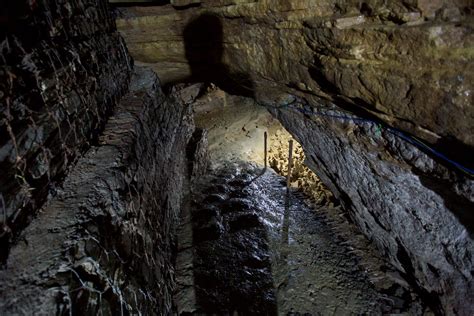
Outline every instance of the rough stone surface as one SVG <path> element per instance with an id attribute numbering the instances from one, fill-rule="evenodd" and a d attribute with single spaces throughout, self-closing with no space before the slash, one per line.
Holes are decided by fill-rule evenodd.
<path id="1" fill-rule="evenodd" d="M 117 23 L 136 62 L 152 65 L 164 82 L 172 82 L 192 78 L 209 79 L 226 88 L 247 88 L 259 99 L 283 92 L 298 93 L 311 100 L 337 100 L 338 105 L 368 113 L 441 146 L 447 141 L 457 142 L 471 152 L 474 142 L 472 95 L 473 70 L 472 55 L 474 41 L 472 27 L 471 4 L 467 1 L 436 1 L 436 5 L 427 1 L 338 1 L 334 0 L 224 1 L 202 1 L 201 7 L 176 10 L 171 6 L 127 8 Z"/>
<path id="2" fill-rule="evenodd" d="M 244 314 L 261 298 L 261 294 L 247 296 L 244 304 L 235 303 L 242 292 L 255 291 L 245 280 L 268 276 L 243 265 L 247 273 L 239 279 L 235 279 L 242 267 L 239 262 L 248 250 L 261 256 L 268 251 L 264 247 L 267 243 L 248 236 L 263 228 L 266 233 L 272 266 L 271 273 L 275 290 L 278 314 L 283 315 L 287 313 L 321 315 L 332 314 L 343 315 L 388 313 L 414 315 L 431 315 L 396 270 L 381 255 L 353 223 L 348 222 L 347 215 L 340 207 L 324 206 L 313 202 L 309 209 L 307 190 L 300 191 L 300 185 L 293 184 L 290 207 L 285 203 L 286 181 L 273 173 L 270 168 L 263 172 L 264 167 L 262 146 L 264 131 L 269 135 L 268 149 L 282 151 L 282 143 L 288 144 L 289 134 L 266 109 L 243 97 L 232 97 L 210 87 L 194 103 L 196 126 L 208 129 L 210 167 L 206 175 L 194 183 L 192 202 L 183 211 L 178 243 L 176 277 L 178 285 L 175 298 L 179 314 L 196 313 L 201 302 L 218 301 L 205 309 L 207 313 L 216 309 L 219 304 L 221 311 L 235 308 Z M 301 149 L 295 147 L 293 175 L 303 181 L 312 180 L 301 167 Z M 214 282 L 197 284 L 192 272 L 203 274 L 202 270 L 214 271 Z M 315 187 L 314 196 L 325 194 L 327 190 Z M 215 288 L 227 283 L 227 288 L 215 295 Z M 210 268 L 214 261 L 219 261 L 218 268 Z M 201 263 L 207 260 L 209 267 L 203 269 Z M 283 155 L 272 156 L 278 160 L 283 159 Z M 267 309 L 265 314 L 270 314 L 271 309 Z M 203 292 L 211 295 L 202 297 Z M 204 241 L 206 236 L 212 240 Z"/>
<path id="3" fill-rule="evenodd" d="M 167 84 L 179 81 L 212 81 L 228 92 L 252 97 L 269 108 L 304 147 L 308 164 L 339 199 L 351 217 L 438 315 L 473 315 L 473 265 L 474 181 L 469 177 L 421 151 L 386 127 L 390 125 L 411 133 L 471 169 L 474 144 L 472 94 L 473 70 L 472 55 L 473 32 L 472 3 L 465 0 L 364 1 L 312 0 L 220 0 L 182 1 L 167 6 L 120 9 L 119 26 L 137 63 L 152 65 Z M 204 157 L 205 138 L 189 144 L 193 130 L 188 103 L 200 93 L 198 87 L 175 87 L 166 103 L 153 73 L 140 69 L 103 135 L 98 137 L 112 109 L 126 89 L 130 73 L 130 59 L 103 0 L 53 1 L 10 1 L 0 8 L 0 171 L 0 231 L 2 259 L 7 258 L 6 243 L 13 233 L 18 234 L 51 192 L 51 198 L 17 240 L 0 275 L 0 310 L 2 314 L 30 314 L 33 309 L 40 314 L 137 314 L 170 313 L 174 276 L 174 232 L 188 174 L 200 174 L 200 162 L 189 167 L 186 157 Z M 182 214 L 186 221 L 185 234 L 196 228 L 206 240 L 220 238 L 223 231 L 216 216 L 209 210 L 211 221 L 191 227 L 192 214 Z M 77 161 L 61 187 L 50 188 L 62 176 L 78 152 L 95 145 Z M 253 216 L 229 222 L 233 234 L 239 234 L 242 222 L 258 224 Z M 209 194 L 205 203 L 222 203 L 224 191 Z M 207 296 L 189 290 L 184 299 L 191 301 Z M 238 179 L 228 185 L 238 188 L 243 181 Z M 177 247 L 189 246 L 189 239 Z M 186 278 L 183 287 L 192 287 Z"/>
<path id="4" fill-rule="evenodd" d="M 25 226 L 45 200 L 53 183 L 60 179 L 79 151 L 86 149 L 96 138 L 111 110 L 127 89 L 131 71 L 130 58 L 124 42 L 116 30 L 115 22 L 105 0 L 48 1 L 8 1 L 2 4 L 0 10 L 0 197 L 3 201 L 0 206 L 0 220 L 2 243 L 2 262 L 7 255 L 8 241 L 12 234 L 16 234 Z"/>
<path id="5" fill-rule="evenodd" d="M 197 178 L 205 173 L 208 163 L 209 158 L 208 155 L 208 146 L 207 131 L 198 127 L 193 134 L 187 149 L 187 155 L 189 163 L 189 170 L 191 178 Z"/>
<path id="6" fill-rule="evenodd" d="M 158 79 L 152 70 L 137 68 L 131 82 L 130 91 L 122 100 L 98 141 L 77 163 L 54 198 L 45 205 L 38 216 L 22 233 L 19 243 L 12 248 L 5 270 L 0 271 L 0 314 L 7 315 L 25 314 L 60 315 L 73 314 L 84 315 L 157 314 L 168 314 L 172 307 L 172 290 L 174 286 L 174 265 L 173 258 L 177 218 L 183 201 L 183 188 L 187 180 L 186 148 L 194 130 L 190 107 L 183 105 L 174 92 L 167 97 L 161 92 Z"/>
<path id="7" fill-rule="evenodd" d="M 472 295 L 473 289 L 472 273 L 474 246 L 472 239 L 472 194 L 473 180 L 462 178 L 438 165 L 429 156 L 386 131 L 380 132 L 372 125 L 356 126 L 352 123 L 328 117 L 318 117 L 311 119 L 295 110 L 274 110 L 277 116 L 288 130 L 292 132 L 305 149 L 308 164 L 350 212 L 351 216 L 363 233 L 371 239 L 389 260 L 404 276 L 436 313 L 451 315 L 471 315 L 474 307 Z"/>
<path id="8" fill-rule="evenodd" d="M 271 315 L 371 315 L 394 314 L 420 315 L 425 312 L 419 302 L 411 300 L 409 293 L 390 280 L 386 290 L 372 284 L 372 278 L 383 279 L 385 272 L 370 273 L 361 263 L 362 256 L 355 254 L 347 244 L 347 240 L 338 236 L 321 214 L 306 206 L 303 201 L 301 191 L 292 191 L 289 206 L 286 201 L 285 179 L 269 168 L 263 173 L 261 167 L 247 162 L 236 161 L 218 163 L 208 170 L 208 174 L 198 180 L 192 190 L 191 217 L 193 229 L 193 255 L 188 261 L 187 270 L 178 272 L 177 277 L 193 285 L 194 293 L 193 302 L 182 295 L 177 304 L 180 311 L 200 315 L 220 314 Z M 194 278 L 185 278 L 193 270 Z"/>
<path id="9" fill-rule="evenodd" d="M 305 106 L 305 115 L 289 110 L 272 110 L 304 147 L 309 165 L 344 204 L 350 215 L 363 231 L 418 290 L 438 314 L 472 315 L 474 310 L 472 273 L 473 265 L 474 184 L 472 177 L 458 170 L 451 164 L 420 151 L 386 126 L 392 126 L 417 137 L 430 146 L 469 168 L 473 168 L 474 139 L 473 74 L 473 31 L 472 4 L 468 1 L 376 1 L 297 0 L 261 1 L 210 1 L 201 1 L 200 6 L 177 10 L 170 6 L 122 9 L 118 25 L 136 62 L 153 66 L 166 83 L 181 81 L 212 81 L 226 91 L 253 97 L 260 103 L 270 107 Z M 353 119 L 347 119 L 348 111 L 359 115 Z"/>

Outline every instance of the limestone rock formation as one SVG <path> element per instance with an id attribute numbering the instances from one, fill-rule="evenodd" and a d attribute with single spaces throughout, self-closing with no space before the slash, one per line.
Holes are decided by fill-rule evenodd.
<path id="1" fill-rule="evenodd" d="M 188 143 L 195 130 L 191 110 L 177 87 L 166 97 L 155 72 L 137 66 L 133 71 L 130 57 L 105 0 L 85 1 L 45 1 L 13 1 L 0 8 L 0 176 L 0 248 L 2 252 L 0 271 L 0 315 L 98 315 L 171 313 L 174 282 L 175 229 L 189 175 L 187 157 L 205 157 L 205 137 L 200 138 L 200 145 L 192 147 Z M 193 164 L 193 173 L 200 174 L 203 161 Z"/>
<path id="2" fill-rule="evenodd" d="M 202 1 L 201 7 L 175 11 L 171 6 L 127 8 L 117 25 L 126 39 L 130 51 L 137 62 L 151 65 L 165 83 L 192 77 L 222 81 L 220 85 L 235 86 L 247 82 L 257 98 L 264 100 L 286 92 L 301 95 L 313 102 L 337 101 L 338 105 L 371 114 L 395 126 L 411 132 L 433 143 L 454 140 L 471 152 L 474 144 L 472 121 L 474 117 L 470 84 L 474 71 L 471 61 L 473 37 L 469 2 L 437 1 L 429 4 L 425 1 L 334 1 Z"/>
<path id="3" fill-rule="evenodd" d="M 34 216 L 36 211 L 44 202 L 50 192 L 51 185 L 60 180 L 75 157 L 94 142 L 111 110 L 127 89 L 132 66 L 124 41 L 116 31 L 115 22 L 105 1 L 76 1 L 72 3 L 52 1 L 10 1 L 1 5 L 0 14 L 0 202 L 0 230 L 2 255 L 0 260 L 4 262 L 8 251 L 8 240 L 19 232 Z"/>
<path id="4" fill-rule="evenodd" d="M 473 59 L 472 4 L 468 1 L 377 1 L 296 0 L 260 1 L 208 1 L 178 11 L 171 6 L 129 8 L 120 10 L 118 25 L 136 62 L 153 67 L 166 84 L 184 81 L 212 81 L 226 91 L 253 97 L 272 111 L 303 146 L 310 166 L 343 204 L 360 229 L 370 238 L 439 314 L 471 315 L 474 311 L 472 270 L 473 266 L 474 189 L 472 156 L 474 152 Z"/>
<path id="5" fill-rule="evenodd" d="M 200 85 L 175 85 L 180 82 L 212 82 L 228 93 L 251 97 L 271 111 L 304 148 L 307 163 L 342 204 L 350 217 L 437 315 L 473 315 L 474 209 L 474 108 L 472 104 L 473 78 L 473 5 L 469 0 L 207 0 L 147 1 L 147 6 L 116 8 L 117 24 L 128 45 L 118 33 L 107 0 L 52 1 L 10 0 L 0 9 L 0 314 L 121 314 L 172 313 L 176 248 L 187 247 L 192 237 L 176 247 L 175 232 L 190 177 L 201 175 L 206 165 L 206 132 L 194 128 L 190 105 L 200 93 Z M 157 72 L 160 79 L 149 69 L 132 66 L 129 51 L 137 65 L 148 65 Z M 160 81 L 172 88 L 161 89 Z"/>
<path id="6" fill-rule="evenodd" d="M 171 312 L 174 264 L 172 258 L 174 251 L 176 225 L 188 177 L 187 170 L 186 148 L 194 129 L 190 108 L 182 106 L 178 99 L 166 98 L 161 91 L 157 77 L 151 70 L 137 68 L 131 82 L 130 93 L 123 98 L 98 141 L 98 145 L 91 148 L 77 163 L 54 198 L 44 206 L 39 217 L 22 232 L 20 242 L 13 247 L 4 270 L 0 272 L 0 310 L 4 314 L 27 314 L 31 311 L 46 315 L 57 314 L 97 314 L 116 315 L 124 312 L 132 314 L 152 314 L 156 311 Z"/>

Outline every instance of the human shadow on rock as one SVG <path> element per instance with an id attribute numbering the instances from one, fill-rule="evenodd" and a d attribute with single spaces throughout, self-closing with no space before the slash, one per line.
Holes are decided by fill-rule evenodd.
<path id="1" fill-rule="evenodd" d="M 254 97 L 254 85 L 249 75 L 241 72 L 231 72 L 228 66 L 223 61 L 224 40 L 223 27 L 221 21 L 217 16 L 210 14 L 203 14 L 191 21 L 185 28 L 183 34 L 186 58 L 191 69 L 191 76 L 184 81 L 191 82 L 201 82 L 214 83 L 221 89 L 230 94 L 248 97 Z"/>

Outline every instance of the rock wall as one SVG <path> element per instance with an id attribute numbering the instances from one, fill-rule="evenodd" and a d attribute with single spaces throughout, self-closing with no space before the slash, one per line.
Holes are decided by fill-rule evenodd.
<path id="1" fill-rule="evenodd" d="M 115 23 L 105 0 L 51 1 L 21 1 L 3 2 L 0 9 L 0 210 L 1 262 L 8 256 L 8 241 L 28 223 L 51 192 L 52 184 L 59 182 L 78 152 L 84 151 L 96 138 L 111 110 L 126 91 L 131 73 L 131 61 L 123 40 L 117 32 Z"/>
<path id="2" fill-rule="evenodd" d="M 113 116 L 109 120 L 96 146 L 92 147 L 78 162 L 66 178 L 56 197 L 47 202 L 36 219 L 22 232 L 19 243 L 12 248 L 5 270 L 0 271 L 0 312 L 6 315 L 29 314 L 33 311 L 41 315 L 65 314 L 93 315 L 101 313 L 108 315 L 133 314 L 170 314 L 172 306 L 172 290 L 174 286 L 174 265 L 175 231 L 188 177 L 186 151 L 194 129 L 190 107 L 184 106 L 175 93 L 167 97 L 162 93 L 156 75 L 149 69 L 137 68 L 131 82 L 130 93 L 123 97 Z"/>
<path id="3" fill-rule="evenodd" d="M 474 39 L 473 34 L 472 6 L 469 1 L 392 1 L 280 0 L 214 1 L 201 1 L 201 6 L 178 10 L 171 6 L 122 8 L 117 24 L 136 62 L 147 64 L 154 68 L 165 83 L 183 80 L 211 79 L 225 88 L 242 86 L 261 100 L 285 92 L 300 95 L 311 101 L 335 101 L 341 107 L 376 117 L 394 126 L 410 132 L 438 146 L 464 150 L 458 159 L 472 166 L 466 154 L 473 152 L 474 141 L 472 96 L 473 66 L 471 62 Z"/>
<path id="4" fill-rule="evenodd" d="M 342 203 L 362 232 L 374 242 L 382 253 L 402 274 L 405 279 L 437 314 L 456 315 L 468 315 L 472 313 L 473 304 L 471 294 L 473 290 L 472 270 L 474 245 L 467 229 L 469 222 L 463 222 L 462 213 L 472 209 L 472 180 L 461 179 L 455 174 L 440 166 L 431 158 L 416 148 L 390 133 L 370 124 L 356 124 L 350 121 L 318 116 L 311 117 L 294 110 L 271 110 L 304 147 L 307 158 L 306 163 L 323 181 Z M 347 115 L 332 110 L 331 114 Z"/>
<path id="5" fill-rule="evenodd" d="M 205 149 L 198 144 L 187 145 L 195 130 L 190 109 L 178 88 L 165 97 L 155 72 L 137 67 L 133 73 L 130 55 L 117 29 L 106 0 L 49 1 L 8 1 L 0 7 L 0 234 L 1 241 L 0 298 L 0 315 L 31 315 L 102 314 L 109 315 L 171 313 L 174 278 L 175 230 L 189 175 L 187 157 L 205 157 Z M 204 161 L 193 164 L 193 172 L 199 174 Z"/>
<path id="6" fill-rule="evenodd" d="M 170 6 L 119 9 L 118 25 L 136 62 L 152 66 L 166 84 L 181 81 L 212 81 L 226 91 L 251 96 L 272 110 L 305 148 L 308 164 L 343 203 L 354 221 L 404 275 L 406 280 L 419 291 L 437 314 L 472 315 L 474 310 L 472 272 L 473 264 L 474 182 L 472 177 L 474 144 L 473 70 L 473 7 L 469 1 L 338 1 L 334 0 L 276 1 L 216 1 L 208 0 L 177 10 Z M 435 153 L 435 150 L 464 166 L 463 170 Z"/>

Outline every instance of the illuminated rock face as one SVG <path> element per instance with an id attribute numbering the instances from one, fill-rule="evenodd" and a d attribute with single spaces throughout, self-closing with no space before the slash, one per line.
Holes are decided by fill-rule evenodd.
<path id="1" fill-rule="evenodd" d="M 474 67 L 472 61 L 474 43 L 472 9 L 467 1 L 201 1 L 200 5 L 176 11 L 172 6 L 131 8 L 122 11 L 118 26 L 136 63 L 152 66 L 165 83 L 208 80 L 231 92 L 254 97 L 258 102 L 271 108 L 289 106 L 304 110 L 305 114 L 288 108 L 271 109 L 303 146 L 310 166 L 341 201 L 360 228 L 419 291 L 438 313 L 469 315 L 473 313 L 472 295 L 474 184 L 468 170 L 462 171 L 424 147 L 413 135 L 432 148 L 471 170 L 474 144 L 474 109 L 472 102 Z M 357 118 L 348 120 L 346 111 L 358 114 Z"/>
<path id="2" fill-rule="evenodd" d="M 474 315 L 472 298 L 474 186 L 472 177 L 426 148 L 421 152 L 420 141 L 471 169 L 474 143 L 472 95 L 473 63 L 472 8 L 469 1 L 335 1 L 182 0 L 163 6 L 120 9 L 118 25 L 137 64 L 151 65 L 166 84 L 182 81 L 212 81 L 228 92 L 252 97 L 268 108 L 302 144 L 309 164 L 345 207 L 354 222 L 439 314 Z M 205 157 L 203 132 L 195 134 L 189 107 L 193 93 L 173 88 L 166 103 L 156 75 L 140 67 L 133 72 L 127 48 L 117 32 L 105 0 L 45 1 L 19 1 L 0 8 L 0 194 L 0 233 L 3 268 L 0 272 L 0 314 L 19 314 L 34 310 L 41 314 L 78 314 L 166 313 L 172 310 L 174 233 L 189 174 L 200 175 L 205 162 L 189 163 L 188 157 Z"/>
<path id="3" fill-rule="evenodd" d="M 345 101 L 348 108 L 369 112 L 385 121 L 435 143 L 448 139 L 472 147 L 474 143 L 474 127 L 470 123 L 474 118 L 474 109 L 470 106 L 473 74 L 472 56 L 474 36 L 471 31 L 472 23 L 467 7 L 459 0 L 457 6 L 450 1 L 441 1 L 427 5 L 424 1 L 402 4 L 394 1 L 382 6 L 383 1 L 346 1 L 342 4 L 333 0 L 318 1 L 202 1 L 200 7 L 175 11 L 171 6 L 131 8 L 126 11 L 125 18 L 117 20 L 119 29 L 126 39 L 128 47 L 135 61 L 152 65 L 165 83 L 182 80 L 190 76 L 211 76 L 224 72 L 233 75 L 234 85 L 239 84 L 239 74 L 253 83 L 255 95 L 261 100 L 276 94 L 269 88 L 285 93 L 299 94 L 312 101 Z"/>

